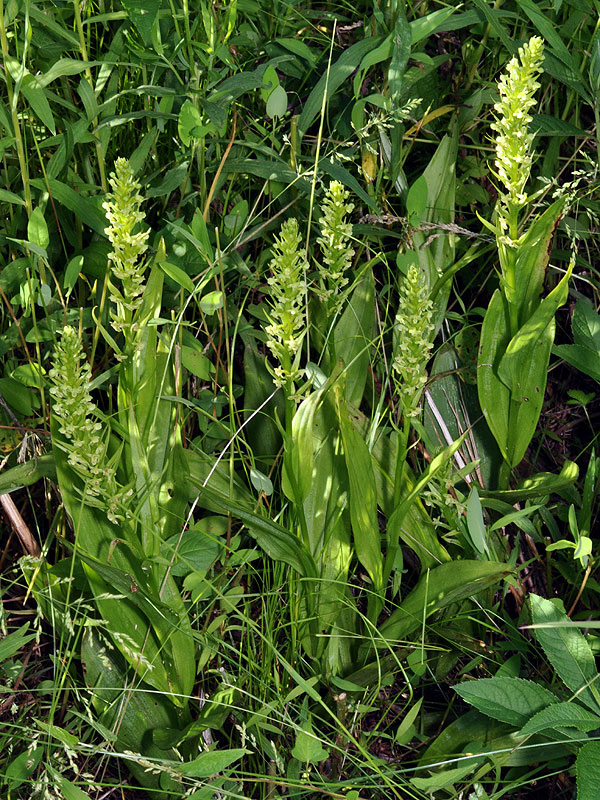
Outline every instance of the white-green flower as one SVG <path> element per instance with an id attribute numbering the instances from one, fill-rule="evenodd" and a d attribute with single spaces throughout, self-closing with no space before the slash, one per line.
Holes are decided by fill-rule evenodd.
<path id="1" fill-rule="evenodd" d="M 543 54 L 543 42 L 540 37 L 534 36 L 518 50 L 518 56 L 512 57 L 498 83 L 500 101 L 493 106 L 497 117 L 491 127 L 496 131 L 496 162 L 497 176 L 504 186 L 507 194 L 500 201 L 506 206 L 522 207 L 528 200 L 525 188 L 532 167 L 532 144 L 534 136 L 530 131 L 531 118 L 529 111 L 535 103 L 535 94 L 540 85 L 536 79 L 542 70 Z"/>
<path id="2" fill-rule="evenodd" d="M 101 434 L 102 429 L 90 391 L 91 377 L 91 368 L 85 356 L 78 333 L 68 325 L 63 330 L 54 352 L 53 368 L 48 372 L 53 385 L 49 391 L 53 398 L 52 411 L 58 421 L 60 433 L 64 436 L 69 463 L 84 481 L 86 498 L 91 505 L 103 507 L 111 521 L 116 522 L 123 519 L 123 514 L 120 510 L 125 495 L 117 484 L 114 468 L 107 463 L 106 445 Z"/>
<path id="3" fill-rule="evenodd" d="M 347 217 L 354 208 L 354 204 L 348 202 L 349 193 L 340 182 L 334 180 L 330 184 L 321 208 L 323 215 L 319 222 L 321 229 L 321 235 L 317 240 L 322 252 L 325 266 L 320 268 L 320 284 L 319 295 L 326 305 L 328 310 L 336 314 L 343 302 L 342 290 L 348 283 L 347 271 L 351 264 L 355 251 L 350 245 L 352 230 L 351 224 L 347 222 Z"/>
<path id="4" fill-rule="evenodd" d="M 276 385 L 283 386 L 297 378 L 299 373 L 296 356 L 299 350 L 305 329 L 304 309 L 306 292 L 305 274 L 307 266 L 305 251 L 299 247 L 301 240 L 296 219 L 290 219 L 283 223 L 279 237 L 275 241 L 273 258 L 270 263 L 272 275 L 267 279 L 271 292 L 271 308 L 268 314 L 269 324 L 266 328 L 268 346 L 278 362 L 278 366 L 273 369 Z"/>
<path id="5" fill-rule="evenodd" d="M 144 287 L 144 276 L 146 264 L 142 257 L 147 248 L 149 229 L 145 228 L 134 234 L 134 229 L 145 219 L 141 209 L 143 198 L 139 192 L 140 186 L 127 159 L 119 157 L 115 163 L 115 170 L 110 177 L 112 192 L 103 204 L 109 224 L 105 231 L 113 248 L 109 255 L 111 262 L 111 271 L 109 283 L 109 292 L 116 309 L 111 310 L 112 326 L 116 331 L 123 331 L 127 341 L 134 332 L 133 316 L 141 304 Z"/>
<path id="6" fill-rule="evenodd" d="M 419 413 L 419 403 L 422 391 L 427 381 L 425 369 L 433 346 L 432 336 L 434 329 L 432 322 L 433 314 L 433 305 L 429 297 L 424 278 L 416 266 L 411 265 L 401 285 L 398 309 L 394 325 L 394 353 L 392 366 L 395 374 L 395 379 L 403 412 L 406 417 L 415 416 Z"/>

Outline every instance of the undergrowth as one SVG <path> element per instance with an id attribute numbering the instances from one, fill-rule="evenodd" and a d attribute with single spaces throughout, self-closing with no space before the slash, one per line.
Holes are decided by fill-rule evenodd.
<path id="1" fill-rule="evenodd" d="M 597 255 L 600 40 L 596 0 L 314 3 L 267 0 L 62 3 L 0 2 L 2 185 L 0 189 L 0 496 L 2 525 L 0 647 L 0 787 L 7 800 L 286 798 L 488 800 L 546 797 L 595 800 L 600 786 L 596 524 L 600 460 L 596 454 L 600 344 Z"/>

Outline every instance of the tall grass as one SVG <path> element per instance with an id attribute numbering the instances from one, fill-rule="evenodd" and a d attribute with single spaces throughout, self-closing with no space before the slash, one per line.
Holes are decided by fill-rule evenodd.
<path id="1" fill-rule="evenodd" d="M 594 529 L 598 476 L 595 421 L 598 379 L 597 250 L 598 10 L 588 2 L 404 3 L 169 2 L 0 5 L 0 44 L 3 56 L 0 317 L 0 499 L 3 507 L 0 780 L 6 798 L 368 798 L 501 798 L 550 794 L 595 799 L 598 787 Z"/>

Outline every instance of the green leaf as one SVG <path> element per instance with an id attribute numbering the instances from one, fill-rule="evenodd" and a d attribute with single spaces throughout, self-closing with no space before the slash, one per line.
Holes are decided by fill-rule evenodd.
<path id="1" fill-rule="evenodd" d="M 199 305 L 203 313 L 210 316 L 223 307 L 223 291 L 213 291 L 202 296 L 199 302 Z"/>
<path id="2" fill-rule="evenodd" d="M 600 382 L 600 351 L 594 350 L 576 344 L 574 345 L 557 345 L 552 348 L 553 354 L 557 356 L 584 374 Z"/>
<path id="3" fill-rule="evenodd" d="M 11 789 L 16 788 L 26 781 L 32 776 L 40 762 L 46 748 L 40 746 L 36 746 L 31 753 L 27 752 L 22 752 L 9 762 L 3 771 L 2 777 L 9 785 Z"/>
<path id="4" fill-rule="evenodd" d="M 131 21 L 135 26 L 139 32 L 145 45 L 150 46 L 152 39 L 152 29 L 157 15 L 161 5 L 161 0 L 123 0 L 123 5 Z"/>
<path id="5" fill-rule="evenodd" d="M 478 593 L 487 587 L 495 584 L 511 573 L 511 569 L 505 564 L 500 563 L 464 560 L 445 563 L 428 571 L 421 576 L 416 586 L 380 628 L 380 633 L 388 647 L 391 640 L 402 640 L 421 627 L 425 618 L 447 606 Z"/>
<path id="6" fill-rule="evenodd" d="M 579 468 L 573 461 L 565 461 L 559 474 L 549 473 L 539 473 L 522 481 L 516 489 L 512 490 L 495 491 L 479 490 L 481 498 L 492 498 L 504 501 L 512 505 L 526 500 L 558 492 L 573 486 L 579 475 Z"/>
<path id="7" fill-rule="evenodd" d="M 576 763 L 577 787 L 577 800 L 596 800 L 598 796 L 598 788 L 600 785 L 600 742 L 597 741 L 584 744 L 579 751 Z"/>
<path id="8" fill-rule="evenodd" d="M 184 367 L 191 373 L 204 381 L 209 381 L 214 368 L 208 357 L 201 350 L 197 350 L 184 344 L 181 349 L 181 360 Z"/>
<path id="9" fill-rule="evenodd" d="M 195 288 L 193 281 L 186 272 L 179 267 L 171 263 L 162 260 L 159 264 L 160 267 L 165 273 L 169 277 L 179 285 L 191 293 L 193 293 Z"/>
<path id="10" fill-rule="evenodd" d="M 303 763 L 318 763 L 329 757 L 329 752 L 323 748 L 320 741 L 315 735 L 310 723 L 305 723 L 301 730 L 297 731 L 295 745 L 290 754 Z"/>
<path id="11" fill-rule="evenodd" d="M 89 796 L 77 786 L 63 776 L 56 772 L 55 771 L 54 777 L 65 800 L 89 800 Z"/>
<path id="12" fill-rule="evenodd" d="M 244 748 L 224 750 L 217 750 L 203 753 L 192 761 L 183 763 L 177 762 L 170 762 L 170 766 L 188 777 L 207 778 L 216 774 L 226 769 L 241 758 L 246 754 L 252 752 Z"/>
<path id="13" fill-rule="evenodd" d="M 18 464 L 14 467 L 0 471 L 0 494 L 13 492 L 23 487 L 32 485 L 41 479 L 46 477 L 57 483 L 56 471 L 53 454 L 49 453 L 42 456 L 35 457 L 22 464 Z"/>
<path id="14" fill-rule="evenodd" d="M 172 561 L 171 574 L 175 576 L 184 576 L 196 571 L 207 571 L 219 556 L 223 549 L 224 543 L 219 537 L 226 533 L 227 521 L 226 517 L 204 517 L 193 527 L 173 536 L 161 545 L 161 556 L 171 564 Z"/>
<path id="15" fill-rule="evenodd" d="M 600 728 L 600 716 L 590 712 L 573 702 L 559 702 L 539 711 L 524 725 L 518 734 L 524 736 L 534 734 L 549 729 L 558 730 L 565 727 L 572 727 L 584 732 L 588 732 Z"/>
<path id="16" fill-rule="evenodd" d="M 483 322 L 477 368 L 477 382 L 479 401 L 487 423 L 503 455 L 507 459 L 510 404 L 510 391 L 497 375 L 497 368 L 510 340 L 510 327 L 508 305 L 501 291 L 497 289 L 492 297 Z"/>
<path id="17" fill-rule="evenodd" d="M 372 269 L 368 267 L 358 283 L 346 308 L 335 326 L 333 334 L 335 357 L 343 362 L 347 401 L 350 406 L 358 408 L 361 403 L 367 379 L 368 367 L 370 360 L 370 348 L 374 333 L 375 319 L 374 279 Z"/>
<path id="18" fill-rule="evenodd" d="M 82 223 L 100 235 L 105 238 L 105 229 L 108 225 L 106 218 L 91 199 L 83 196 L 69 186 L 49 176 L 46 180 L 36 178 L 31 180 L 31 185 L 41 192 L 49 191 L 55 201 L 64 206 L 75 214 Z"/>
<path id="19" fill-rule="evenodd" d="M 587 641 L 583 635 L 562 610 L 550 601 L 531 593 L 529 599 L 533 624 L 552 623 L 561 623 L 556 627 L 545 627 L 535 628 L 535 634 L 552 666 L 568 688 L 575 693 L 580 701 L 597 713 L 600 708 L 597 686 L 598 674 L 593 653 Z"/>
<path id="20" fill-rule="evenodd" d="M 467 525 L 472 544 L 480 555 L 490 555 L 487 540 L 482 508 L 478 493 L 476 486 L 473 486 L 468 496 L 466 511 Z"/>
<path id="21" fill-rule="evenodd" d="M 358 559 L 367 570 L 372 581 L 376 592 L 383 593 L 383 568 L 384 560 L 381 550 L 381 536 L 378 523 L 376 489 L 370 453 L 366 443 L 350 421 L 347 409 L 342 399 L 339 387 L 336 384 L 336 404 L 342 437 L 349 484 L 349 507 L 355 548 Z"/>
<path id="22" fill-rule="evenodd" d="M 21 649 L 26 644 L 36 637 L 36 633 L 26 634 L 30 623 L 26 623 L 18 629 L 12 632 L 2 639 L 0 639 L 0 664 L 9 659 Z"/>
<path id="23" fill-rule="evenodd" d="M 298 121 L 299 136 L 303 136 L 321 111 L 325 94 L 326 102 L 337 90 L 354 72 L 361 63 L 364 56 L 383 42 L 381 37 L 368 37 L 346 49 L 339 58 L 326 73 L 322 75 L 320 79 L 309 95 Z"/>
<path id="24" fill-rule="evenodd" d="M 268 117 L 273 118 L 283 117 L 287 111 L 288 101 L 288 95 L 284 88 L 280 85 L 277 85 L 269 95 L 266 105 L 266 113 Z"/>
<path id="25" fill-rule="evenodd" d="M 49 235 L 47 226 L 41 208 L 38 207 L 33 210 L 28 222 L 27 231 L 28 240 L 45 250 L 48 246 L 49 242 Z"/>
<path id="26" fill-rule="evenodd" d="M 202 486 L 198 488 L 201 499 L 204 495 L 210 500 L 213 506 L 232 515 L 247 525 L 249 532 L 257 541 L 259 545 L 271 558 L 288 564 L 301 575 L 307 577 L 316 577 L 316 570 L 313 559 L 306 551 L 299 539 L 286 529 L 270 520 L 245 508 L 227 497 L 212 489 Z"/>
<path id="27" fill-rule="evenodd" d="M 51 132 L 54 136 L 56 133 L 56 127 L 54 118 L 44 90 L 31 75 L 26 75 L 21 86 L 21 92 L 27 101 L 33 112 L 38 118 Z"/>
<path id="28" fill-rule="evenodd" d="M 186 148 L 190 145 L 192 138 L 196 137 L 197 133 L 201 133 L 204 126 L 202 115 L 199 110 L 190 100 L 186 100 L 183 104 L 180 111 L 178 119 L 178 134 L 181 141 Z"/>
<path id="29" fill-rule="evenodd" d="M 453 688 L 462 698 L 483 713 L 492 718 L 515 726 L 520 728 L 526 724 L 533 715 L 551 705 L 558 702 L 556 696 L 546 688 L 531 681 L 519 678 L 505 677 L 494 677 L 465 682 Z"/>

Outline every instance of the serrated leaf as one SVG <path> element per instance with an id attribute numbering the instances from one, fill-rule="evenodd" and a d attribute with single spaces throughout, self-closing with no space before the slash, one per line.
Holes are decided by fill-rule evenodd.
<path id="1" fill-rule="evenodd" d="M 565 613 L 549 600 L 531 593 L 529 598 L 533 624 L 552 623 L 561 623 L 556 627 L 543 627 L 535 628 L 535 634 L 552 666 L 568 688 L 577 695 L 578 699 L 595 712 L 600 709 L 597 690 L 598 674 L 593 653 L 586 639 Z"/>
<path id="2" fill-rule="evenodd" d="M 533 734 L 549 729 L 557 729 L 561 727 L 573 727 L 584 732 L 588 732 L 600 728 L 600 716 L 590 712 L 573 702 L 559 702 L 536 713 L 523 727 L 519 733 L 524 736 Z"/>
<path id="3" fill-rule="evenodd" d="M 556 696 L 546 688 L 531 681 L 518 678 L 504 677 L 494 677 L 465 682 L 453 688 L 464 700 L 488 716 L 500 721 L 521 727 L 529 721 L 530 717 L 548 706 L 558 702 Z"/>
<path id="4" fill-rule="evenodd" d="M 597 800 L 600 783 L 600 742 L 596 741 L 584 744 L 581 748 L 578 755 L 576 763 L 577 789 L 577 800 Z"/>

